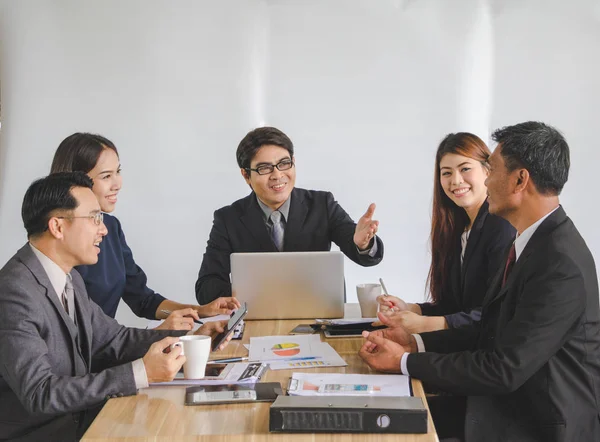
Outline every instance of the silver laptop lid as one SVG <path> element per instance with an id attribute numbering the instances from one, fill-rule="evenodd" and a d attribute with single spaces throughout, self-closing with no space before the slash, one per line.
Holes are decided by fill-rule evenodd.
<path id="1" fill-rule="evenodd" d="M 245 319 L 295 319 L 336 318 L 343 317 L 344 309 L 344 286 L 343 253 L 336 252 L 303 252 L 237 253 L 231 254 L 231 274 L 233 295 L 243 302 L 248 302 L 248 314 Z"/>

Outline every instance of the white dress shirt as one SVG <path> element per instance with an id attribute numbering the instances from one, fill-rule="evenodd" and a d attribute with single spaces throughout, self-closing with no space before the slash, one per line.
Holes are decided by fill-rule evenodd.
<path id="1" fill-rule="evenodd" d="M 58 299 L 61 305 L 62 305 L 61 295 L 64 291 L 67 279 L 67 274 L 63 271 L 61 267 L 30 243 L 29 244 L 32 250 L 40 262 L 48 277 Z M 149 386 L 147 375 L 144 364 L 141 358 L 132 362 L 132 366 L 135 384 L 137 389 L 146 388 Z"/>
<path id="2" fill-rule="evenodd" d="M 557 206 L 557 207 L 531 225 L 520 234 L 517 233 L 516 239 L 514 241 L 516 257 L 515 263 L 516 263 L 527 244 L 537 229 L 545 219 L 561 206 Z M 407 368 L 407 360 L 409 353 L 404 353 L 401 358 L 400 367 L 402 374 L 409 375 Z M 413 334 L 417 344 L 418 352 L 426 352 L 422 337 L 418 334 Z"/>

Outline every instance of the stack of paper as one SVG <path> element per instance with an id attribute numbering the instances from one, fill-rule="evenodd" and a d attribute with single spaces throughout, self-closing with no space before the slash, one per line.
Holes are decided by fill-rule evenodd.
<path id="1" fill-rule="evenodd" d="M 403 375 L 372 375 L 350 374 L 324 373 L 293 373 L 288 386 L 288 395 L 311 396 L 339 396 L 343 395 L 356 396 L 411 396 L 411 390 L 410 377 Z"/>
<path id="2" fill-rule="evenodd" d="M 289 336 L 280 336 L 254 337 L 250 338 L 249 360 L 268 363 L 271 370 L 314 368 L 333 366 L 346 366 L 347 364 L 335 350 L 328 344 L 320 341 L 320 335 L 295 335 Z"/>
<path id="3" fill-rule="evenodd" d="M 374 322 L 380 320 L 376 317 L 374 318 L 352 318 L 330 319 L 316 319 L 315 322 L 319 324 L 330 325 L 345 325 L 366 324 L 370 324 Z"/>

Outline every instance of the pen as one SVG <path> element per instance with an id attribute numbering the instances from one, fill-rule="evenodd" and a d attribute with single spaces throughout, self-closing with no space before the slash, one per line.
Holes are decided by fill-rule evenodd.
<path id="1" fill-rule="evenodd" d="M 172 312 L 172 311 L 164 309 L 161 309 L 160 312 L 166 314 L 167 316 L 171 314 Z M 203 322 L 199 321 L 200 320 L 193 319 L 193 320 L 196 324 L 203 325 Z"/>
<path id="2" fill-rule="evenodd" d="M 208 364 L 229 363 L 232 363 L 246 361 L 248 360 L 248 357 L 234 357 L 230 358 L 227 358 L 211 360 L 206 363 Z"/>
<path id="3" fill-rule="evenodd" d="M 263 360 L 259 362 L 277 362 L 282 361 L 280 362 L 299 361 L 312 360 L 321 359 L 320 355 L 319 357 L 295 357 L 289 358 L 271 359 Z"/>
<path id="4" fill-rule="evenodd" d="M 385 295 L 388 295 L 389 293 L 386 287 L 382 278 L 379 278 L 379 281 L 382 287 L 384 296 Z"/>
<path id="5" fill-rule="evenodd" d="M 383 295 L 386 296 L 389 294 L 389 293 L 382 278 L 379 278 L 379 281 L 382 287 Z M 394 307 L 392 303 L 391 307 L 388 306 L 388 308 L 392 311 L 394 311 Z M 381 305 L 378 305 L 378 311 L 382 311 L 380 309 Z"/>

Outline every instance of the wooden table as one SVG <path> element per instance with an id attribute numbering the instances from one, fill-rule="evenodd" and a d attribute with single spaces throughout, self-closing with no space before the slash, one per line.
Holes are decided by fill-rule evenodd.
<path id="1" fill-rule="evenodd" d="M 199 406 L 184 406 L 185 387 L 173 386 L 168 387 L 155 387 L 141 390 L 137 396 L 117 398 L 109 400 L 82 439 L 86 442 L 123 441 L 228 441 L 341 441 L 378 441 L 415 442 L 438 441 L 430 415 L 427 434 L 388 435 L 359 433 L 313 434 L 289 433 L 269 433 L 269 403 Z M 225 350 L 216 354 L 216 358 L 247 355 L 247 351 L 242 344 L 248 344 L 250 336 L 285 335 L 298 324 L 308 322 L 297 320 L 247 321 L 243 341 L 232 341 Z M 371 373 L 370 368 L 358 357 L 357 352 L 363 342 L 362 338 L 325 339 L 348 363 L 348 367 L 335 367 L 309 370 L 313 372 L 352 373 Z M 262 381 L 278 381 L 285 388 L 293 370 L 267 371 Z M 412 385 L 415 396 L 425 397 L 421 382 L 413 379 Z"/>

